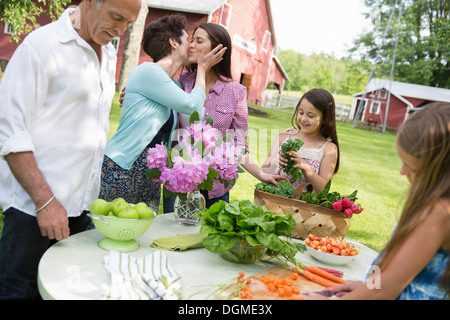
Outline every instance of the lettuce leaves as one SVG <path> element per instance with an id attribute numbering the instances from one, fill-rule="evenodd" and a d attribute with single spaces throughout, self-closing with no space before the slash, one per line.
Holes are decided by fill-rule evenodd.
<path id="1" fill-rule="evenodd" d="M 290 214 L 286 215 L 279 215 L 276 213 L 268 211 L 267 208 L 254 205 L 251 201 L 247 200 L 230 203 L 220 201 L 212 205 L 209 209 L 205 209 L 202 213 L 203 214 L 200 232 L 209 234 L 203 239 L 203 243 L 206 249 L 215 253 L 219 253 L 232 248 L 238 239 L 244 239 L 252 246 L 264 245 L 270 250 L 274 252 L 293 257 L 298 252 L 298 248 L 290 242 L 278 238 L 281 236 L 289 237 L 297 223 Z"/>

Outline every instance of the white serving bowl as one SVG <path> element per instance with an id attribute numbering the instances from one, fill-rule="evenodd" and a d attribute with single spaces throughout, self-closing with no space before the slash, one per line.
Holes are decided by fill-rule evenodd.
<path id="1" fill-rule="evenodd" d="M 343 256 L 326 253 L 317 250 L 312 248 L 307 245 L 306 246 L 308 253 L 316 259 L 320 261 L 329 265 L 343 265 L 351 263 L 358 257 L 358 255 L 352 256 Z"/>

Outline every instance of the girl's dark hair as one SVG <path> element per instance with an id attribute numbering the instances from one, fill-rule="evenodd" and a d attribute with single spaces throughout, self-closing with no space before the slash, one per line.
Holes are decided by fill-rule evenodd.
<path id="1" fill-rule="evenodd" d="M 143 32 L 142 46 L 143 50 L 156 62 L 167 56 L 171 53 L 171 47 L 169 39 L 174 39 L 179 43 L 181 43 L 181 38 L 187 25 L 187 21 L 185 16 L 181 14 L 175 14 L 171 15 L 168 15 L 150 23 Z"/>
<path id="2" fill-rule="evenodd" d="M 229 34 L 225 28 L 217 24 L 209 23 L 202 23 L 196 27 L 193 33 L 194 34 L 197 29 L 201 28 L 206 31 L 211 42 L 211 49 L 214 49 L 217 45 L 221 44 L 227 48 L 222 58 L 223 58 L 219 63 L 212 67 L 211 71 L 212 70 L 218 78 L 223 79 L 232 79 L 231 70 L 231 59 L 232 47 L 231 38 Z M 197 67 L 197 64 L 192 64 L 185 69 L 192 71 L 196 71 Z"/>
<path id="3" fill-rule="evenodd" d="M 310 90 L 303 95 L 297 105 L 295 111 L 291 120 L 292 125 L 299 130 L 301 129 L 298 127 L 297 118 L 299 111 L 300 105 L 303 99 L 307 99 L 314 107 L 322 112 L 323 116 L 322 122 L 320 130 L 321 135 L 326 138 L 330 138 L 337 147 L 338 152 L 336 165 L 334 173 L 338 172 L 340 160 L 340 153 L 338 140 L 336 126 L 335 105 L 335 101 L 332 94 L 326 90 L 320 88 L 316 88 Z"/>

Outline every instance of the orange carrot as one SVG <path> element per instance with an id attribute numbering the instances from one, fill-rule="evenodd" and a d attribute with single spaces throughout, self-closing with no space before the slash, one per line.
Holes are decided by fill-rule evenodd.
<path id="1" fill-rule="evenodd" d="M 295 294 L 299 294 L 300 292 L 298 288 L 297 287 L 293 287 L 292 290 L 293 293 Z"/>
<path id="2" fill-rule="evenodd" d="M 302 274 L 308 279 L 312 281 L 322 285 L 326 287 L 333 287 L 338 285 L 338 283 L 334 282 L 316 274 L 311 272 L 306 269 L 302 269 L 303 273 Z"/>
<path id="3" fill-rule="evenodd" d="M 288 300 L 304 300 L 304 297 L 289 297 Z"/>
<path id="4" fill-rule="evenodd" d="M 306 269 L 311 272 L 323 277 L 327 279 L 340 284 L 344 283 L 344 280 L 320 268 L 313 266 L 309 265 Z"/>
<path id="5" fill-rule="evenodd" d="M 298 279 L 298 274 L 294 272 L 292 273 L 291 274 L 291 278 L 294 280 Z"/>
<path id="6" fill-rule="evenodd" d="M 248 286 L 244 285 L 240 290 L 240 298 L 246 298 L 251 299 L 252 297 L 252 291 Z"/>
<path id="7" fill-rule="evenodd" d="M 284 285 L 290 286 L 294 285 L 293 284 L 292 280 L 288 279 L 284 279 Z"/>
<path id="8" fill-rule="evenodd" d="M 245 274 L 242 270 L 238 272 L 238 273 L 240 277 L 244 277 L 245 275 Z"/>
<path id="9" fill-rule="evenodd" d="M 290 295 L 291 297 L 293 292 L 291 287 L 287 287 L 286 286 L 285 291 L 286 296 L 290 297 Z"/>

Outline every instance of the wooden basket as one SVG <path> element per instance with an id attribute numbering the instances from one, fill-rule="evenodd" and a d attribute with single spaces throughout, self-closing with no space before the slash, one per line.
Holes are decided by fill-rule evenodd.
<path id="1" fill-rule="evenodd" d="M 346 218 L 343 214 L 327 208 L 307 203 L 298 199 L 305 187 L 305 184 L 301 184 L 297 190 L 293 198 L 288 198 L 261 191 L 255 189 L 254 194 L 254 204 L 260 206 L 264 206 L 270 211 L 285 215 L 290 213 L 297 223 L 297 226 L 293 229 L 292 237 L 304 240 L 310 233 L 321 237 L 328 236 L 340 240 L 344 239 L 347 232 L 350 226 L 350 218 Z"/>

